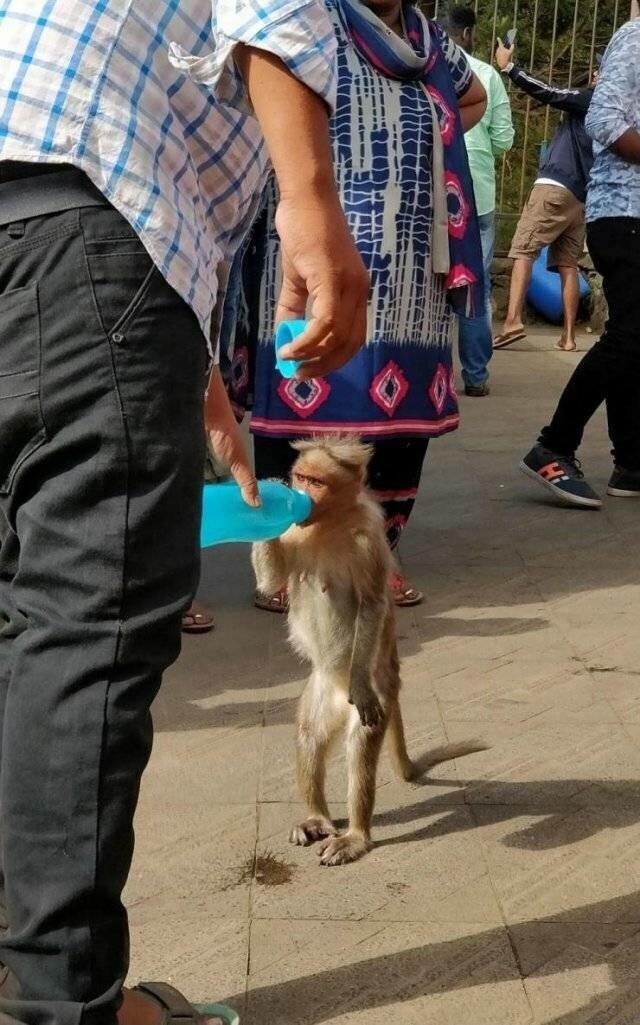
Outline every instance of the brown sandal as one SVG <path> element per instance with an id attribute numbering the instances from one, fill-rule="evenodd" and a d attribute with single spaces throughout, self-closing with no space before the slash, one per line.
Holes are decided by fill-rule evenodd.
<path id="1" fill-rule="evenodd" d="M 289 604 L 287 590 L 283 589 L 272 595 L 265 595 L 260 592 L 256 592 L 254 600 L 255 607 L 261 610 L 279 614 L 287 614 L 289 611 Z"/>
<path id="2" fill-rule="evenodd" d="M 424 600 L 424 594 L 409 584 L 405 578 L 399 573 L 394 573 L 391 578 L 391 587 L 394 604 L 399 607 L 413 607 L 422 604 Z"/>
<path id="3" fill-rule="evenodd" d="M 183 614 L 181 627 L 183 632 L 189 634 L 200 634 L 210 632 L 214 627 L 214 620 L 212 614 L 206 607 L 195 601 L 193 601 L 187 611 Z"/>
<path id="4" fill-rule="evenodd" d="M 515 330 L 496 335 L 493 340 L 493 350 L 499 350 L 507 347 L 519 341 L 525 340 L 527 336 L 526 330 L 522 329 L 515 329 Z"/>
<path id="5" fill-rule="evenodd" d="M 138 992 L 161 1007 L 163 1014 L 163 1025 L 239 1025 L 239 1017 L 232 1009 L 220 1004 L 205 1004 L 193 1005 L 175 988 L 165 983 L 159 982 L 143 982 L 132 988 L 134 992 Z"/>

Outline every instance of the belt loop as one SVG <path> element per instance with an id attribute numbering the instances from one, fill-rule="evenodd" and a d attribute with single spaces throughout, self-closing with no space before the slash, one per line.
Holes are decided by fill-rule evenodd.
<path id="1" fill-rule="evenodd" d="M 24 237 L 25 231 L 25 221 L 17 221 L 9 224 L 7 227 L 7 234 L 13 239 L 20 239 Z"/>

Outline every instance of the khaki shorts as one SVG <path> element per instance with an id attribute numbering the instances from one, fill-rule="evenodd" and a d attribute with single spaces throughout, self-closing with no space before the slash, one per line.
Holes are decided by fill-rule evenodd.
<path id="1" fill-rule="evenodd" d="M 567 189 L 556 185 L 538 184 L 533 187 L 516 229 L 509 255 L 513 260 L 522 257 L 535 260 L 544 246 L 549 246 L 548 268 L 554 269 L 560 266 L 576 267 L 583 254 L 586 234 L 584 205 Z"/>

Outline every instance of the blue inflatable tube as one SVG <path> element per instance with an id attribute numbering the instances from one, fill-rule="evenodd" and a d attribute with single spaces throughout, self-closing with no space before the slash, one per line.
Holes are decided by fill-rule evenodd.
<path id="1" fill-rule="evenodd" d="M 563 314 L 561 280 L 559 273 L 547 270 L 548 247 L 545 247 L 533 265 L 532 278 L 527 295 L 527 299 L 534 309 L 552 323 L 559 324 L 563 323 Z M 591 288 L 583 274 L 579 273 L 580 300 L 588 297 L 591 293 Z"/>

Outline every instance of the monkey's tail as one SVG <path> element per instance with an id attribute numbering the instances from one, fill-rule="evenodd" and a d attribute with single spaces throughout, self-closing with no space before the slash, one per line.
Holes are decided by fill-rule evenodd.
<path id="1" fill-rule="evenodd" d="M 416 760 L 412 761 L 407 750 L 403 721 L 399 701 L 395 700 L 390 707 L 389 712 L 386 739 L 391 759 L 397 776 L 405 782 L 418 779 L 430 769 L 440 764 L 489 749 L 489 745 L 477 739 L 445 744 L 426 752 Z"/>
<path id="2" fill-rule="evenodd" d="M 416 777 L 420 773 L 409 757 L 407 750 L 402 716 L 399 703 L 396 699 L 392 704 L 389 710 L 386 738 L 392 762 L 397 776 L 403 780 L 408 781 Z"/>
<path id="3" fill-rule="evenodd" d="M 414 772 L 413 778 L 418 778 L 437 765 L 489 749 L 490 745 L 478 739 L 473 739 L 454 743 L 445 744 L 426 752 L 419 758 L 413 762 Z"/>

